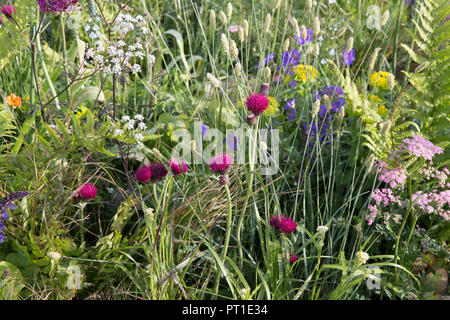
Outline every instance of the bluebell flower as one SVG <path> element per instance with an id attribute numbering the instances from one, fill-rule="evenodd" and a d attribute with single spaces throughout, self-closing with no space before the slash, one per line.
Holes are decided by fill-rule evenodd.
<path id="1" fill-rule="evenodd" d="M 290 113 L 288 117 L 288 120 L 294 120 L 296 117 L 296 111 L 295 102 L 295 98 L 290 101 L 287 102 L 285 107 L 284 108 L 285 111 L 290 110 Z"/>
<path id="2" fill-rule="evenodd" d="M 275 56 L 273 53 L 271 53 L 266 57 L 264 58 L 262 66 L 266 65 L 271 61 L 272 61 Z M 255 66 L 255 69 L 258 69 L 259 67 L 259 65 Z"/>
<path id="3" fill-rule="evenodd" d="M 342 53 L 342 54 L 344 58 L 344 63 L 348 66 L 352 64 L 354 62 L 355 58 L 355 50 L 353 49 L 347 52 L 347 51 L 345 48 Z"/>
<path id="4" fill-rule="evenodd" d="M 203 139 L 206 139 L 207 131 L 209 128 L 208 126 L 202 123 L 202 126 L 201 127 Z"/>

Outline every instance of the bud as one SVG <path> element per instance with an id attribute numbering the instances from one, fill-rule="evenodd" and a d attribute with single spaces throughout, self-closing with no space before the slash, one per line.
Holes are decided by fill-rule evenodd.
<path id="1" fill-rule="evenodd" d="M 320 47 L 318 43 L 315 43 L 314 50 L 313 52 L 314 56 L 318 57 L 320 53 Z"/>
<path id="2" fill-rule="evenodd" d="M 327 96 L 329 95 L 325 95 L 324 97 L 326 109 L 329 111 L 331 110 L 331 101 L 329 97 Z"/>
<path id="3" fill-rule="evenodd" d="M 365 252 L 361 251 L 357 253 L 356 258 L 356 263 L 358 266 L 361 265 L 365 264 L 369 259 L 370 256 Z"/>
<path id="4" fill-rule="evenodd" d="M 212 29 L 215 29 L 216 27 L 216 15 L 214 10 L 212 8 L 210 11 L 210 25 Z"/>
<path id="5" fill-rule="evenodd" d="M 425 62 L 421 64 L 417 67 L 416 66 L 415 72 L 418 73 L 419 73 L 425 69 L 430 65 L 430 62 L 429 61 L 425 61 Z"/>
<path id="6" fill-rule="evenodd" d="M 242 70 L 242 66 L 240 62 L 237 62 L 235 68 L 235 72 L 237 77 L 240 77 L 241 75 Z"/>
<path id="7" fill-rule="evenodd" d="M 234 40 L 231 40 L 230 47 L 230 55 L 232 59 L 236 59 L 238 57 L 239 53 L 236 43 Z"/>
<path id="8" fill-rule="evenodd" d="M 266 16 L 265 21 L 265 33 L 268 33 L 270 31 L 270 27 L 272 19 L 271 15 L 270 14 L 269 12 Z"/>
<path id="9" fill-rule="evenodd" d="M 224 50 L 226 54 L 229 54 L 230 50 L 229 43 L 227 38 L 225 34 L 223 33 L 222 32 L 221 39 Z"/>
<path id="10" fill-rule="evenodd" d="M 224 12 L 221 10 L 219 14 L 220 19 L 222 23 L 226 25 L 228 23 L 227 18 Z"/>
<path id="11" fill-rule="evenodd" d="M 257 117 L 252 113 L 247 116 L 247 123 L 250 127 L 251 126 L 255 125 L 257 121 Z"/>
<path id="12" fill-rule="evenodd" d="M 269 67 L 265 67 L 264 72 L 265 77 L 266 79 L 270 79 L 271 75 L 271 69 Z"/>
<path id="13" fill-rule="evenodd" d="M 351 36 L 347 42 L 347 44 L 346 48 L 347 52 L 350 52 L 351 51 L 353 47 L 354 40 L 353 36 L 352 38 Z"/>
<path id="14" fill-rule="evenodd" d="M 312 0 L 307 0 L 306 3 L 306 10 L 310 10 L 312 7 Z"/>
<path id="15" fill-rule="evenodd" d="M 391 120 L 387 120 L 383 125 L 380 131 L 380 135 L 382 136 L 386 135 L 386 133 L 390 130 L 392 125 L 392 121 Z"/>
<path id="16" fill-rule="evenodd" d="M 314 34 L 318 36 L 320 33 L 320 20 L 318 16 L 317 16 L 314 18 L 313 29 Z"/>
<path id="17" fill-rule="evenodd" d="M 195 140 L 191 140 L 190 146 L 191 144 L 191 150 L 196 150 L 196 144 Z"/>
<path id="18" fill-rule="evenodd" d="M 207 78 L 212 85 L 217 88 L 218 87 L 220 86 L 220 81 L 216 78 L 210 73 L 207 73 Z"/>
<path id="19" fill-rule="evenodd" d="M 376 48 L 374 52 L 372 54 L 370 58 L 369 65 L 369 72 L 371 72 L 374 68 L 375 63 L 378 55 L 378 53 L 381 49 L 380 48 Z"/>
<path id="20" fill-rule="evenodd" d="M 249 25 L 247 19 L 244 19 L 243 23 L 244 35 L 246 39 L 248 39 L 249 31 Z"/>
<path id="21" fill-rule="evenodd" d="M 227 8 L 227 19 L 230 20 L 231 20 L 233 8 L 232 4 L 229 1 Z"/>
<path id="22" fill-rule="evenodd" d="M 239 293 L 240 297 L 242 300 L 246 300 L 249 292 L 249 290 L 245 288 L 244 288 L 240 290 Z"/>
<path id="23" fill-rule="evenodd" d="M 227 175 L 221 175 L 219 179 L 219 183 L 220 185 L 224 185 L 228 184 L 228 182 L 229 180 Z"/>
<path id="24" fill-rule="evenodd" d="M 303 25 L 301 25 L 301 38 L 304 40 L 306 40 L 307 36 L 307 30 L 305 26 Z"/>
<path id="25" fill-rule="evenodd" d="M 269 90 L 270 87 L 268 83 L 262 83 L 260 88 L 259 93 L 264 95 L 267 96 L 268 96 Z"/>
<path id="26" fill-rule="evenodd" d="M 385 25 L 386 24 L 388 20 L 390 15 L 390 14 L 388 9 L 387 11 L 385 11 L 380 21 L 380 25 L 381 27 Z"/>
<path id="27" fill-rule="evenodd" d="M 283 46 L 283 52 L 285 52 L 289 51 L 290 43 L 289 37 L 288 39 L 287 37 L 286 39 Z"/>
<path id="28" fill-rule="evenodd" d="M 395 81 L 394 76 L 392 73 L 389 73 L 388 76 L 388 88 L 391 92 L 392 91 L 395 85 Z"/>
<path id="29" fill-rule="evenodd" d="M 314 102 L 312 110 L 312 116 L 313 118 L 319 113 L 320 109 L 320 99 L 318 99 Z"/>

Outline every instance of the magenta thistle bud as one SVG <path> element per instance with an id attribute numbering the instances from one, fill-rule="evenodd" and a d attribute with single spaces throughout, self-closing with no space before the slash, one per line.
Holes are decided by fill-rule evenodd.
<path id="1" fill-rule="evenodd" d="M 10 20 L 13 20 L 13 11 L 15 15 L 16 14 L 16 10 L 14 6 L 10 5 L 4 5 L 1 9 L 2 13 Z"/>
<path id="2" fill-rule="evenodd" d="M 292 253 L 290 255 L 290 262 L 291 264 L 296 263 L 294 262 L 298 260 L 298 257 Z"/>
<path id="3" fill-rule="evenodd" d="M 224 154 L 217 155 L 211 158 L 209 162 L 209 166 L 211 171 L 219 173 L 223 175 L 224 174 L 229 170 L 229 168 L 233 163 L 233 157 L 227 154 L 228 153 L 222 153 Z"/>
<path id="4" fill-rule="evenodd" d="M 228 184 L 228 176 L 226 175 L 221 175 L 219 179 L 219 183 L 220 185 L 224 185 Z"/>
<path id="5" fill-rule="evenodd" d="M 144 166 L 139 168 L 135 171 L 136 180 L 139 182 L 148 183 L 150 180 L 152 176 L 151 168 Z"/>
<path id="6" fill-rule="evenodd" d="M 186 172 L 187 171 L 187 167 L 186 163 L 182 161 L 177 161 L 179 160 L 173 158 L 169 160 L 169 166 L 171 167 L 172 173 L 175 175 L 173 176 L 178 176 L 178 175 Z"/>
<path id="7" fill-rule="evenodd" d="M 93 185 L 88 183 L 83 185 L 82 186 L 78 193 L 80 197 L 86 200 L 91 199 L 96 197 L 97 193 L 97 188 Z"/>
<path id="8" fill-rule="evenodd" d="M 254 93 L 256 94 L 252 94 L 247 98 L 246 103 L 247 109 L 256 115 L 260 114 L 266 110 L 269 104 L 269 100 L 267 96 L 264 95 L 259 93 Z"/>
<path id="9" fill-rule="evenodd" d="M 251 126 L 255 125 L 257 121 L 257 117 L 252 113 L 247 116 L 247 124 Z"/>
<path id="10" fill-rule="evenodd" d="M 150 164 L 149 167 L 151 171 L 151 181 L 153 182 L 157 182 L 159 181 L 166 176 L 168 172 L 164 165 L 160 163 L 156 162 L 154 162 Z"/>
<path id="11" fill-rule="evenodd" d="M 259 93 L 264 95 L 267 96 L 268 96 L 269 92 L 269 84 L 267 83 L 263 83 L 260 88 Z"/>

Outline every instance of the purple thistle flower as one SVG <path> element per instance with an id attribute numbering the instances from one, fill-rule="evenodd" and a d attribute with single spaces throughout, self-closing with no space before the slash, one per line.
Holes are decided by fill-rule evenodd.
<path id="1" fill-rule="evenodd" d="M 342 53 L 343 57 L 344 57 L 344 61 L 347 66 L 351 65 L 354 62 L 355 58 L 355 50 L 353 49 L 347 52 L 347 51 L 345 48 Z"/>
<path id="2" fill-rule="evenodd" d="M 39 7 L 40 11 L 43 12 L 50 12 L 54 14 L 59 13 L 66 13 L 70 12 L 77 7 L 79 7 L 79 3 L 78 5 L 79 0 L 37 0 Z"/>

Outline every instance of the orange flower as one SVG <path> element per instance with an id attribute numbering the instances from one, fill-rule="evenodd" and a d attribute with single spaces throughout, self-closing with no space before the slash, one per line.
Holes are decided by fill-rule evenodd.
<path id="1" fill-rule="evenodd" d="M 22 101 L 20 97 L 21 96 L 16 96 L 16 95 L 12 93 L 6 98 L 6 102 L 11 106 L 13 106 L 13 108 L 20 107 L 22 105 Z"/>

